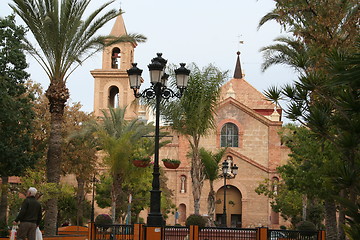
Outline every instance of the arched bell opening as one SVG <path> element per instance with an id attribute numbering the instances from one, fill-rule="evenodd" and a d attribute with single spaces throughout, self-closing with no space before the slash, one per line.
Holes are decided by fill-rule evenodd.
<path id="1" fill-rule="evenodd" d="M 114 108 L 120 107 L 119 106 L 119 88 L 116 86 L 111 86 L 109 89 L 109 101 L 108 106 Z"/>
<path id="2" fill-rule="evenodd" d="M 121 58 L 120 54 L 121 52 L 119 48 L 115 47 L 114 49 L 113 47 L 111 58 L 112 58 L 111 61 L 112 64 L 111 65 L 112 69 L 120 69 L 120 56 Z"/>

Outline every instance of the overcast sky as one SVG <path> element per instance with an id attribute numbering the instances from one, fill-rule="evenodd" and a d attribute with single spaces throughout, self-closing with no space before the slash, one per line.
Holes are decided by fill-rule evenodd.
<path id="1" fill-rule="evenodd" d="M 274 0 L 181 0 L 123 0 L 112 4 L 112 8 L 121 8 L 125 12 L 123 16 L 128 33 L 141 33 L 148 38 L 148 42 L 139 44 L 135 50 L 135 60 L 140 68 L 144 69 L 143 75 L 144 79 L 149 80 L 147 66 L 152 58 L 156 56 L 156 52 L 161 52 L 168 63 L 193 62 L 202 67 L 212 63 L 221 69 L 230 71 L 229 77 L 232 77 L 236 61 L 236 52 L 240 50 L 242 68 L 245 75 L 245 79 L 257 89 L 262 92 L 271 85 L 279 85 L 293 81 L 296 77 L 294 72 L 286 66 L 280 66 L 272 67 L 264 73 L 261 72 L 262 54 L 258 51 L 262 47 L 272 44 L 274 38 L 284 34 L 275 22 L 266 24 L 257 31 L 258 23 L 262 16 L 274 8 Z M 94 82 L 89 70 L 101 68 L 101 55 L 97 54 L 87 61 L 70 76 L 68 83 L 72 102 L 82 102 L 83 110 L 89 112 L 93 111 Z M 37 63 L 28 57 L 29 67 L 28 71 L 35 82 L 40 82 L 46 90 L 50 82 Z M 0 0 L 0 16 L 3 17 L 10 14 L 11 10 L 8 5 L 12 0 Z M 100 33 L 104 35 L 110 33 L 114 20 L 102 29 Z M 100 0 L 93 0 L 90 6 L 91 8 L 101 5 Z M 22 24 L 21 20 L 17 18 L 17 23 Z M 243 44 L 238 43 L 243 40 Z"/>

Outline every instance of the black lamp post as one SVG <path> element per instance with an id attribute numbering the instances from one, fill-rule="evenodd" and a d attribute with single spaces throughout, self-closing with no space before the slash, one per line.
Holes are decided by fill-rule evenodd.
<path id="1" fill-rule="evenodd" d="M 91 223 L 90 240 L 93 240 L 94 238 L 94 232 L 95 234 L 94 226 L 95 228 L 94 223 L 94 209 L 95 193 L 95 184 L 96 182 L 95 173 L 92 180 L 92 197 L 91 214 L 90 218 L 91 222 L 89 223 Z"/>
<path id="2" fill-rule="evenodd" d="M 94 202 L 95 198 L 94 200 L 95 196 L 95 185 L 96 181 L 95 174 L 94 174 L 92 182 L 92 199 L 91 214 L 91 221 L 93 224 L 94 220 Z"/>
<path id="3" fill-rule="evenodd" d="M 229 163 L 225 160 L 222 164 L 222 175 L 221 175 L 224 179 L 224 197 L 223 210 L 222 221 L 222 225 L 223 227 L 227 227 L 227 222 L 226 205 L 226 190 L 227 186 L 226 183 L 226 179 L 236 178 L 235 177 L 238 172 L 238 168 L 235 163 L 233 166 L 229 167 Z"/>
<path id="4" fill-rule="evenodd" d="M 158 53 L 156 58 L 153 58 L 151 64 L 148 65 L 150 76 L 151 87 L 146 89 L 142 92 L 139 92 L 140 86 L 142 82 L 141 76 L 142 70 L 138 68 L 136 63 L 131 64 L 134 65 L 127 71 L 130 83 L 130 87 L 134 92 L 134 96 L 137 98 L 143 97 L 144 98 L 151 99 L 155 98 L 156 102 L 155 108 L 156 112 L 155 127 L 155 148 L 153 172 L 152 189 L 150 192 L 150 212 L 147 218 L 147 225 L 155 227 L 162 226 L 164 225 L 164 220 L 161 211 L 161 199 L 160 182 L 159 178 L 160 174 L 159 169 L 159 135 L 160 129 L 159 125 L 160 117 L 160 105 L 161 99 L 168 99 L 174 97 L 180 98 L 187 86 L 187 83 L 189 78 L 190 70 L 186 69 L 184 63 L 180 63 L 181 67 L 175 70 L 176 77 L 176 81 L 179 92 L 176 93 L 167 87 L 167 83 L 168 75 L 164 72 L 167 61 L 163 58 L 161 53 Z"/>

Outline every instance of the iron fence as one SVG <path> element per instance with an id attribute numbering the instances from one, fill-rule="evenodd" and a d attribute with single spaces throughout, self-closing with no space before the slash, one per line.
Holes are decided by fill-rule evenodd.
<path id="1" fill-rule="evenodd" d="M 229 228 L 215 227 L 205 227 L 203 228 L 199 228 L 197 234 L 199 240 L 222 240 L 226 239 L 233 240 L 256 240 L 258 229 Z M 134 225 L 129 225 L 114 224 L 110 225 L 95 225 L 96 240 L 134 240 Z M 268 240 L 320 240 L 317 230 L 313 232 L 307 231 L 278 230 L 268 229 Z M 183 226 L 165 226 L 162 231 L 163 231 L 163 240 L 190 240 L 190 228 Z M 145 231 L 146 225 L 145 228 L 141 231 Z"/>
<path id="2" fill-rule="evenodd" d="M 164 229 L 164 240 L 183 240 L 188 238 L 189 232 L 189 228 L 184 226 L 165 226 Z"/>
<path id="3" fill-rule="evenodd" d="M 303 231 L 283 230 L 273 230 L 269 229 L 268 232 L 268 240 L 284 240 L 288 239 L 295 240 L 318 240 L 318 232 L 316 231 Z"/>
<path id="4" fill-rule="evenodd" d="M 95 225 L 96 239 L 97 240 L 133 240 L 134 238 L 134 230 L 133 225 L 132 225 L 131 225 L 111 224 L 113 225 Z"/>
<path id="5" fill-rule="evenodd" d="M 210 227 L 206 227 L 204 228 L 200 228 L 199 231 L 199 240 L 221 240 L 225 239 L 238 240 L 256 240 L 256 236 L 257 230 L 255 229 L 230 228 Z"/>

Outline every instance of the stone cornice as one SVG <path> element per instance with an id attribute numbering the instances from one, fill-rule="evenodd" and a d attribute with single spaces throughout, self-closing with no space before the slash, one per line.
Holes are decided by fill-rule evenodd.
<path id="1" fill-rule="evenodd" d="M 114 77 L 128 78 L 127 72 L 126 71 L 118 70 L 108 70 L 96 69 L 98 70 L 94 70 L 90 71 L 90 72 L 94 78 L 109 77 L 113 78 Z"/>

